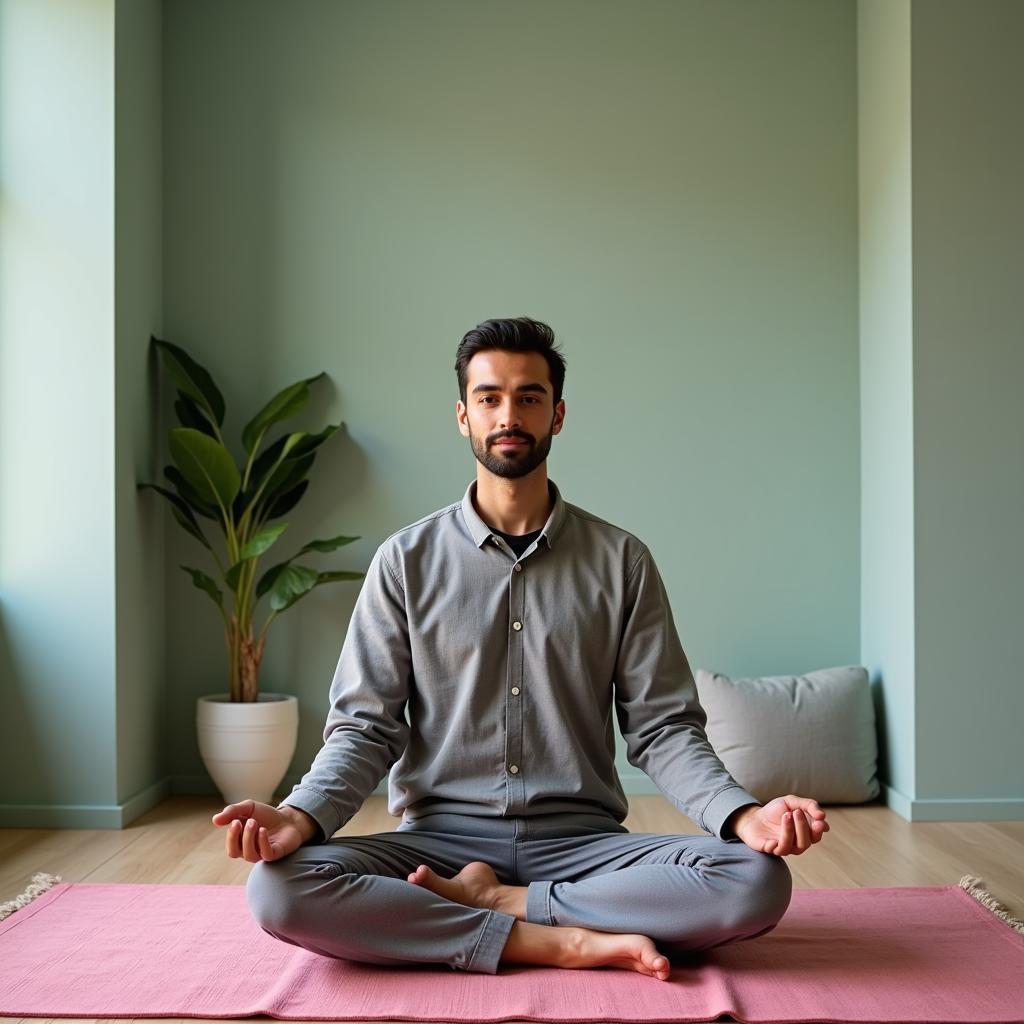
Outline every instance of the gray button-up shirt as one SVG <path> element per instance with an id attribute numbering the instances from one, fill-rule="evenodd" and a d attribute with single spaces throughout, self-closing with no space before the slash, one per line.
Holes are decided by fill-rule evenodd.
<path id="1" fill-rule="evenodd" d="M 480 517 L 474 505 L 475 480 L 462 499 L 392 534 L 376 549 L 357 599 L 331 687 L 324 742 L 309 771 L 282 802 L 311 814 L 327 838 L 348 822 L 390 767 L 388 811 L 410 819 L 433 811 L 504 817 L 575 811 L 606 813 L 621 823 L 629 808 L 615 766 L 614 709 L 631 764 L 643 770 L 677 808 L 706 831 L 726 841 L 740 841 L 722 825 L 739 806 L 759 802 L 729 775 L 705 735 L 706 716 L 676 630 L 664 585 L 648 548 L 637 537 L 565 501 L 549 479 L 554 508 L 540 534 L 519 559 Z"/>

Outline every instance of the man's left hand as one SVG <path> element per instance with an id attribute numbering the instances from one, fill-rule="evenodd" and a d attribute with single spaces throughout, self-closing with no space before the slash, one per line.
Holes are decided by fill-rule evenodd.
<path id="1" fill-rule="evenodd" d="M 830 828 L 824 812 L 815 800 L 792 795 L 775 798 L 763 806 L 748 806 L 738 810 L 732 823 L 732 829 L 739 838 L 752 849 L 777 856 L 800 855 L 820 840 Z"/>

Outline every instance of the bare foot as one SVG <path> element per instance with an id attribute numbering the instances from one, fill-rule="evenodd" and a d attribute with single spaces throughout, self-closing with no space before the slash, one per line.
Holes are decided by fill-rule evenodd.
<path id="1" fill-rule="evenodd" d="M 451 879 L 442 878 L 426 865 L 421 865 L 407 877 L 407 881 L 430 890 L 445 898 L 466 906 L 484 909 L 494 909 L 505 887 L 499 882 L 493 869 L 484 862 L 470 862 L 463 867 L 456 876 Z"/>
<path id="2" fill-rule="evenodd" d="M 644 935 L 601 932 L 580 927 L 550 926 L 516 921 L 500 957 L 501 962 L 537 964 L 568 968 L 586 968 L 611 967 L 632 970 L 663 981 L 668 980 L 670 968 L 667 958 L 661 955 L 650 938 Z"/>
<path id="3" fill-rule="evenodd" d="M 659 953 L 652 939 L 640 934 L 622 934 L 577 928 L 579 935 L 578 945 L 569 947 L 561 966 L 568 967 L 611 967 L 629 969 L 662 980 L 668 980 L 670 968 L 667 958 Z"/>
<path id="4" fill-rule="evenodd" d="M 670 972 L 668 960 L 659 953 L 652 939 L 640 934 L 622 934 L 577 927 L 555 927 L 525 922 L 525 887 L 506 886 L 499 882 L 493 869 L 484 862 L 469 862 L 451 879 L 442 878 L 426 865 L 420 865 L 406 878 L 410 883 L 419 885 L 462 905 L 484 909 L 504 909 L 518 917 L 502 956 L 502 960 L 521 963 L 546 964 L 571 968 L 611 967 L 629 969 L 666 981 Z M 521 906 L 514 907 L 518 896 Z"/>

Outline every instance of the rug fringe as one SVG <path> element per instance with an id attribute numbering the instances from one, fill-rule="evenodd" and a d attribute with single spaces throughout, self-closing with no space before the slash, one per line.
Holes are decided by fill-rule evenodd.
<path id="1" fill-rule="evenodd" d="M 981 904 L 1019 933 L 1024 934 L 1024 921 L 1016 917 L 990 893 L 985 889 L 983 880 L 972 875 L 965 875 L 960 880 L 958 884 Z"/>
<path id="2" fill-rule="evenodd" d="M 53 875 L 43 872 L 39 872 L 32 876 L 32 882 L 26 889 L 13 900 L 0 904 L 0 922 L 19 909 L 27 905 L 54 885 L 62 881 L 61 876 Z"/>

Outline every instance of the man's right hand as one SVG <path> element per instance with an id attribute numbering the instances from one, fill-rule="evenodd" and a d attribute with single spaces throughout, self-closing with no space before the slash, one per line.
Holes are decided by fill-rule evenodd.
<path id="1" fill-rule="evenodd" d="M 216 826 L 226 826 L 226 852 L 231 859 L 242 857 L 252 863 L 277 860 L 291 854 L 318 831 L 318 827 L 311 817 L 299 809 L 287 806 L 279 808 L 253 800 L 245 800 L 228 806 L 213 816 L 212 821 Z"/>

